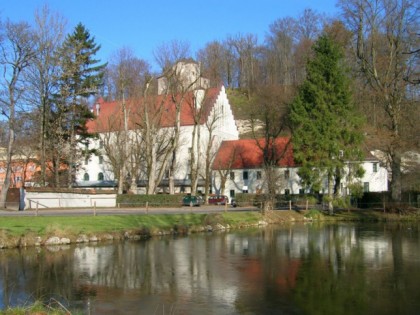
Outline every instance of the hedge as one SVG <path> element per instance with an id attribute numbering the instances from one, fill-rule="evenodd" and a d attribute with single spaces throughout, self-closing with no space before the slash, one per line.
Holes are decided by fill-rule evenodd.
<path id="1" fill-rule="evenodd" d="M 143 195 L 127 194 L 117 195 L 117 204 L 121 207 L 145 207 L 147 203 L 147 205 L 151 207 L 177 207 L 181 206 L 182 198 L 186 195 L 182 194 L 173 195 L 167 194 Z"/>

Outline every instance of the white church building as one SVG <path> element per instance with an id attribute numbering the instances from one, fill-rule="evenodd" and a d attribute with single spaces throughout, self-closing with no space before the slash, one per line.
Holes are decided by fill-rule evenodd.
<path id="1" fill-rule="evenodd" d="M 98 134 L 98 138 L 91 140 L 86 149 L 94 149 L 97 153 L 88 155 L 81 161 L 76 177 L 76 187 L 100 187 L 115 186 L 119 178 L 115 178 L 113 164 L 118 157 L 118 152 L 130 150 L 130 156 L 126 156 L 126 162 L 129 166 L 136 158 L 138 164 L 146 165 L 148 157 L 144 156 L 147 149 L 146 132 L 155 133 L 153 146 L 163 146 L 155 149 L 156 173 L 159 172 L 165 158 L 167 159 L 163 177 L 157 186 L 155 192 L 168 192 L 170 163 L 176 158 L 176 166 L 172 165 L 172 181 L 175 186 L 174 193 L 189 192 L 191 185 L 191 150 L 193 150 L 199 170 L 197 191 L 203 191 L 204 161 L 207 155 L 214 156 L 222 141 L 239 139 L 239 134 L 224 86 L 210 89 L 208 80 L 200 76 L 199 65 L 191 61 L 182 61 L 175 66 L 179 69 L 178 74 L 184 85 L 190 87 L 188 91 L 181 92 L 174 94 L 166 93 L 168 83 L 167 78 L 161 77 L 158 81 L 158 95 L 152 95 L 135 100 L 119 101 L 105 101 L 99 98 L 93 108 L 96 117 L 87 124 L 89 132 Z M 134 174 L 130 174 L 130 167 L 126 166 L 128 170 L 127 175 L 135 179 L 137 189 L 136 193 L 144 193 L 148 177 L 145 170 L 138 166 Z M 164 146 L 168 146 L 173 139 L 177 125 L 179 130 L 178 144 L 173 153 L 165 157 Z M 148 115 L 148 124 L 154 127 L 146 127 L 145 115 Z M 124 142 L 120 140 L 123 134 L 127 137 Z M 115 148 L 109 148 L 113 140 Z"/>

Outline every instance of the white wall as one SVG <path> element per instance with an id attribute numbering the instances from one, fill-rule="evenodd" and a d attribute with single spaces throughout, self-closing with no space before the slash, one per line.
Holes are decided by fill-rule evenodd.
<path id="1" fill-rule="evenodd" d="M 226 195 L 232 197 L 231 192 L 233 189 L 234 194 L 241 193 L 246 190 L 250 193 L 256 193 L 260 191 L 264 191 L 267 184 L 264 169 L 257 168 L 259 169 L 236 169 L 229 172 L 234 174 L 234 180 L 230 179 L 230 175 L 229 173 L 225 185 L 225 190 L 220 192 L 221 179 L 218 171 L 213 171 L 213 185 L 212 189 L 213 193 Z M 287 189 L 290 194 L 298 194 L 301 187 L 299 183 L 299 179 L 296 168 L 276 168 L 277 175 L 277 193 L 284 194 Z M 248 172 L 248 180 L 244 179 L 244 172 Z M 288 171 L 289 176 L 286 179 L 286 171 Z M 261 174 L 261 178 L 258 178 L 258 173 Z"/>
<path id="2" fill-rule="evenodd" d="M 116 207 L 116 199 L 117 195 L 115 193 L 109 194 L 97 194 L 75 193 L 61 193 L 39 192 L 25 192 L 24 203 L 25 201 L 25 209 L 48 208 L 72 208 L 85 207 L 89 208 L 94 206 L 99 207 Z"/>
<path id="3" fill-rule="evenodd" d="M 220 175 L 218 171 L 213 171 L 213 182 L 212 189 L 214 193 L 229 195 L 232 189 L 236 193 L 242 193 L 246 187 L 249 193 L 257 193 L 258 189 L 264 188 L 265 178 L 263 169 L 237 169 L 230 171 L 234 173 L 234 180 L 231 180 L 229 174 L 225 186 L 225 192 L 220 192 Z M 369 192 L 379 192 L 388 191 L 388 174 L 386 169 L 380 166 L 379 162 L 375 161 L 366 161 L 361 164 L 365 171 L 363 178 L 356 180 L 363 186 L 364 183 L 368 183 L 369 188 Z M 300 178 L 298 175 L 298 168 L 278 168 L 278 193 L 284 194 L 286 189 L 288 189 L 290 194 L 299 194 L 299 190 L 303 188 L 300 183 Z M 244 170 L 248 172 L 248 180 L 243 179 Z M 343 183 L 343 189 L 347 189 L 348 184 L 344 178 Z M 324 184 L 323 191 L 326 192 L 328 187 L 326 181 Z M 289 177 L 287 180 L 284 174 L 287 169 L 289 172 Z M 261 179 L 257 179 L 257 172 L 261 172 L 262 177 Z M 376 163 L 376 172 L 374 167 L 374 163 Z"/>
<path id="4" fill-rule="evenodd" d="M 386 168 L 380 166 L 380 163 L 377 161 L 367 161 L 362 163 L 362 167 L 364 168 L 365 172 L 364 176 L 358 180 L 361 184 L 368 183 L 369 187 L 369 192 L 379 192 L 388 191 L 388 173 Z M 374 164 L 376 164 L 376 170 L 375 172 Z"/>

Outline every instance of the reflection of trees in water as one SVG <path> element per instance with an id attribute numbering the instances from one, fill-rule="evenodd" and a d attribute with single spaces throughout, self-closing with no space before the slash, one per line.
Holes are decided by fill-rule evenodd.
<path id="1" fill-rule="evenodd" d="M 302 254 L 302 264 L 299 273 L 296 287 L 294 291 L 294 298 L 298 307 L 306 313 L 311 314 L 365 314 L 369 309 L 367 288 L 365 284 L 366 278 L 366 269 L 363 263 L 363 251 L 361 247 L 355 246 L 348 246 L 351 240 L 353 234 L 352 229 L 344 230 L 338 226 L 329 226 L 322 231 L 312 230 L 308 238 L 308 244 L 307 251 Z"/>
<path id="2" fill-rule="evenodd" d="M 2 282 L 1 284 L 3 291 L 3 303 L 2 307 L 17 305 L 21 305 L 37 299 L 42 300 L 48 300 L 53 297 L 61 301 L 68 301 L 71 299 L 73 290 L 72 285 L 74 283 L 73 272 L 68 272 L 73 263 L 72 255 L 69 255 L 69 251 L 63 251 L 51 252 L 46 248 L 31 248 L 29 249 L 9 250 L 1 255 Z"/>
<path id="3" fill-rule="evenodd" d="M 420 248 L 419 227 L 418 223 L 394 223 L 385 225 L 383 227 L 385 235 L 390 241 L 390 245 L 388 249 L 390 256 L 390 261 L 386 268 L 379 269 L 369 275 L 370 291 L 370 295 L 372 298 L 370 303 L 371 307 L 378 310 L 378 314 L 417 314 L 419 305 L 413 302 L 420 300 L 420 295 L 419 284 L 420 280 L 419 255 L 418 249 Z M 379 296 L 381 298 L 374 298 Z"/>

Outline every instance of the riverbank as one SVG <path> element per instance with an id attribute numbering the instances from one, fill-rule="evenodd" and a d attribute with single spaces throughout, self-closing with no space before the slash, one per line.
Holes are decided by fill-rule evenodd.
<path id="1" fill-rule="evenodd" d="M 287 224 L 295 222 L 323 222 L 346 221 L 381 221 L 414 220 L 420 219 L 419 210 L 414 210 L 404 214 L 398 213 L 384 213 L 383 211 L 367 210 L 339 211 L 332 215 L 315 210 L 303 211 L 277 210 L 268 212 L 264 215 L 258 212 L 230 212 L 206 214 L 160 214 L 138 215 L 108 215 L 87 217 L 83 216 L 29 217 L 2 217 L 0 224 L 0 248 L 13 248 L 33 246 L 50 246 L 77 243 L 92 243 L 104 241 L 132 239 L 145 239 L 155 236 L 185 234 L 231 229 L 237 229 L 256 226 L 264 226 L 270 224 Z"/>

